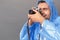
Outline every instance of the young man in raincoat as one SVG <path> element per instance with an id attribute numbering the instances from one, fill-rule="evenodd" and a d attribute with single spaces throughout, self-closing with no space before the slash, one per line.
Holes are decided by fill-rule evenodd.
<path id="1" fill-rule="evenodd" d="M 60 40 L 60 16 L 59 18 L 58 13 L 55 7 L 53 0 L 45 0 L 41 2 L 42 1 L 38 0 L 38 7 L 41 11 L 43 15 L 42 15 L 37 11 L 32 8 L 32 10 L 36 13 L 31 15 L 32 14 L 28 14 L 28 18 L 30 18 L 29 23 L 28 25 L 27 25 L 27 23 L 25 23 L 20 33 L 20 40 Z M 29 27 L 26 27 L 28 26 L 29 25 Z"/>

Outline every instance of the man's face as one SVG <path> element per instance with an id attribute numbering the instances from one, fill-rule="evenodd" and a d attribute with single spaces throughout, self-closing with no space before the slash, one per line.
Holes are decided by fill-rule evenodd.
<path id="1" fill-rule="evenodd" d="M 45 19 L 49 19 L 50 17 L 50 9 L 47 3 L 40 3 L 39 2 L 38 7 L 42 12 L 43 15 L 42 15 Z"/>

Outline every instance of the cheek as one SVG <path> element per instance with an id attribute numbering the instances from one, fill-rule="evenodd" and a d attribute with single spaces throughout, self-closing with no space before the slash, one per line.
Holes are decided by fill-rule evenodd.
<path id="1" fill-rule="evenodd" d="M 50 11 L 45 11 L 45 14 L 48 16 L 50 16 Z"/>

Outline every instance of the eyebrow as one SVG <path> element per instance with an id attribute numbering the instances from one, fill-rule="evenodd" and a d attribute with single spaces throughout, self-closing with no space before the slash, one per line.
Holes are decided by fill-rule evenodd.
<path id="1" fill-rule="evenodd" d="M 49 9 L 47 8 L 42 8 L 43 9 Z M 40 9 L 38 10 L 41 10 L 41 7 Z"/>

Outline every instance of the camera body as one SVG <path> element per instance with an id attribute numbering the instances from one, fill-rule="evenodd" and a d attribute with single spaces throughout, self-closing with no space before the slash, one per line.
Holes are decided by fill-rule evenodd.
<path id="1" fill-rule="evenodd" d="M 29 14 L 35 14 L 37 12 L 34 12 L 31 8 L 29 11 Z M 40 11 L 38 7 L 35 7 L 32 9 L 37 10 L 41 15 L 41 9 Z"/>

